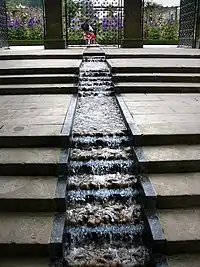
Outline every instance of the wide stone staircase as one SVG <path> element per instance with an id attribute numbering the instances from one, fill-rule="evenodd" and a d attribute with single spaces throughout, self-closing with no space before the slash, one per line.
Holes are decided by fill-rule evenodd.
<path id="1" fill-rule="evenodd" d="M 76 98 L 72 93 L 77 93 L 78 69 L 80 64 L 79 55 L 62 59 L 63 55 L 51 59 L 46 56 L 38 58 L 29 56 L 25 59 L 2 56 L 0 70 L 0 215 L 0 267 L 45 267 L 49 266 L 49 256 L 53 267 L 57 264 L 63 253 L 62 247 L 66 205 L 65 197 L 67 184 L 66 179 L 71 129 L 76 105 Z M 124 59 L 118 55 L 108 60 L 114 74 L 113 81 L 116 87 L 117 99 L 128 125 L 133 142 L 144 199 L 144 203 L 146 218 L 146 226 L 150 233 L 146 241 L 152 247 L 157 267 L 200 267 L 200 178 L 200 96 L 199 92 L 200 76 L 200 62 L 199 56 L 187 56 L 181 55 L 177 58 L 169 54 L 152 58 L 147 55 L 137 55 Z"/>
<path id="2" fill-rule="evenodd" d="M 1 60 L 0 73 L 0 185 L 0 267 L 12 267 L 16 266 L 23 267 L 40 267 L 49 266 L 50 260 L 53 267 L 57 265 L 63 254 L 62 247 L 65 218 L 64 213 L 66 209 L 65 201 L 66 187 L 66 179 L 69 141 L 76 102 L 76 98 L 71 93 L 77 92 L 78 70 L 80 61 L 76 59 L 52 59 L 14 60 L 10 58 Z"/>
<path id="3" fill-rule="evenodd" d="M 138 59 L 110 59 L 109 63 L 115 73 L 113 81 L 116 85 L 116 92 L 121 93 L 117 97 L 130 129 L 135 147 L 135 156 L 137 160 L 142 189 L 145 196 L 145 207 L 147 218 L 147 224 L 151 233 L 149 240 L 151 240 L 157 266 L 184 267 L 195 267 L 200 266 L 200 144 L 199 132 L 200 106 L 200 96 L 199 92 L 200 84 L 200 59 L 196 58 L 190 59 L 182 58 L 174 59 L 168 56 L 168 58 Z"/>

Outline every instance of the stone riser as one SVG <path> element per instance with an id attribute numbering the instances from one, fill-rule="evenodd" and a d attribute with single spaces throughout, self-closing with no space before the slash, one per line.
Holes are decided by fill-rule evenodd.
<path id="1" fill-rule="evenodd" d="M 12 87 L 12 85 L 4 87 L 2 86 L 0 86 L 0 95 L 27 95 L 32 94 L 30 95 L 39 94 L 76 94 L 78 91 L 77 85 L 73 85 L 69 86 L 69 84 L 66 84 L 66 86 L 60 86 L 59 84 L 56 86 L 46 86 L 46 85 L 39 87 L 28 88 L 26 85 L 19 87 L 21 88 Z"/>
<path id="2" fill-rule="evenodd" d="M 3 148 L 8 148 L 27 147 L 69 147 L 70 145 L 69 140 L 69 136 L 63 136 L 59 135 L 61 136 L 9 136 L 3 137 L 2 135 L 0 138 L 0 147 Z"/>
<path id="3" fill-rule="evenodd" d="M 30 176 L 34 175 L 39 176 L 48 176 L 57 175 L 58 171 L 58 169 L 63 167 L 64 169 L 67 165 L 67 163 L 65 164 L 55 164 L 51 163 L 47 164 L 38 163 L 24 164 L 23 163 L 17 164 L 8 164 L 4 163 L 6 164 L 0 164 L 0 172 L 2 176 L 25 175 Z"/>
<path id="4" fill-rule="evenodd" d="M 157 76 L 156 74 L 148 75 L 143 74 L 139 75 L 130 75 L 126 76 L 125 74 L 123 75 L 117 76 L 117 74 L 113 76 L 113 79 L 112 79 L 114 83 L 133 82 L 167 82 L 174 83 L 172 82 L 182 83 L 186 82 L 191 83 L 199 83 L 200 81 L 200 76 L 196 76 L 194 75 L 193 77 L 189 76 L 188 77 L 186 73 L 183 77 L 182 75 L 180 76 L 177 72 L 177 75 L 175 76 L 171 76 L 169 72 L 169 76 L 164 75 L 164 76 L 161 75 Z"/>
<path id="5" fill-rule="evenodd" d="M 78 68 L 74 67 L 61 67 L 55 68 L 51 67 L 47 68 L 48 67 L 40 68 L 25 68 L 21 67 L 23 68 L 14 68 L 0 69 L 0 75 L 13 75 L 36 74 L 78 74 L 79 71 Z"/>
<path id="6" fill-rule="evenodd" d="M 0 77 L 0 85 L 20 84 L 25 84 L 23 85 L 30 84 L 58 84 L 77 83 L 78 81 L 77 76 L 71 76 L 67 75 L 63 76 L 59 76 L 59 73 L 56 77 L 56 75 L 50 76 L 52 75 L 45 76 L 45 73 L 44 75 L 28 77 L 21 75 L 13 77 L 6 76 Z"/>
<path id="7" fill-rule="evenodd" d="M 140 86 L 132 85 L 124 85 L 120 84 L 120 86 L 116 84 L 115 87 L 115 91 L 117 94 L 122 93 L 199 93 L 200 91 L 200 87 L 189 85 L 186 87 L 179 86 L 178 84 L 174 85 L 164 85 L 162 84 L 161 86 L 157 85 L 152 85 L 152 86 L 147 83 L 142 83 L 144 84 L 140 84 Z"/>
<path id="8" fill-rule="evenodd" d="M 0 212 L 65 212 L 65 198 L 61 199 L 39 199 L 31 198 L 33 199 L 21 198 L 15 198 L 11 199 L 3 198 L 0 195 Z"/>
<path id="9" fill-rule="evenodd" d="M 1 244 L 0 242 L 0 257 L 24 257 L 25 254 L 27 258 L 28 257 L 35 257 L 33 256 L 42 257 L 49 257 L 48 244 L 7 244 Z"/>
<path id="10" fill-rule="evenodd" d="M 139 172 L 142 173 L 173 173 L 192 172 L 200 172 L 200 160 L 196 160 L 178 161 L 164 161 L 144 162 L 141 160 L 139 160 Z"/>
<path id="11" fill-rule="evenodd" d="M 170 196 L 157 196 L 156 201 L 156 205 L 157 209 L 166 209 L 183 208 L 187 208 L 200 207 L 200 195 L 184 195 L 184 193 L 183 191 L 183 195 L 176 196 L 178 195 Z"/>
<path id="12" fill-rule="evenodd" d="M 150 67 L 152 66 L 146 67 L 140 67 L 134 66 L 136 67 L 112 67 L 112 73 L 116 74 L 119 73 L 200 73 L 200 68 L 194 66 L 193 68 L 189 67 Z"/>
<path id="13" fill-rule="evenodd" d="M 135 146 L 148 146 L 165 145 L 169 145 L 188 144 L 200 144 L 200 134 L 176 134 L 171 134 L 167 135 L 133 135 L 134 145 Z"/>

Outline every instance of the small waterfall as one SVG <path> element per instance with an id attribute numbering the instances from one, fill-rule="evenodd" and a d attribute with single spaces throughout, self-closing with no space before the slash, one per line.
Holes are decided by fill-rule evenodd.
<path id="1" fill-rule="evenodd" d="M 96 57 L 90 56 L 84 57 L 80 68 L 79 83 L 78 103 L 73 126 L 72 147 L 70 157 L 69 167 L 68 188 L 66 196 L 67 208 L 66 214 L 65 245 L 65 261 L 67 266 L 72 267 L 121 267 L 147 266 L 149 259 L 149 253 L 143 242 L 142 237 L 144 227 L 143 225 L 141 208 L 137 201 L 139 194 L 137 187 L 136 167 L 133 158 L 128 132 L 118 106 L 113 91 L 111 73 L 106 61 L 105 57 Z"/>

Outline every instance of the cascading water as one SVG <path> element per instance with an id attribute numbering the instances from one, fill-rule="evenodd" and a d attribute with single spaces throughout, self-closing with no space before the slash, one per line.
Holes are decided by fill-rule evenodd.
<path id="1" fill-rule="evenodd" d="M 110 267 L 121 267 L 146 266 L 149 260 L 149 253 L 142 240 L 143 229 L 143 225 L 140 206 L 137 202 L 138 193 L 137 186 L 137 179 L 135 175 L 135 165 L 132 159 L 132 151 L 129 142 L 128 132 L 118 106 L 112 89 L 111 74 L 106 62 L 105 57 L 84 57 L 80 70 L 79 83 L 79 96 L 73 129 L 73 146 L 70 157 L 67 197 L 67 217 L 65 233 L 65 261 L 67 266 L 82 267 Z"/>

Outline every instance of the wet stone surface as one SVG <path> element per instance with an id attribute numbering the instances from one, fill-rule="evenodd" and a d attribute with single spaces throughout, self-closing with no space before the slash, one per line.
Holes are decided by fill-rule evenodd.
<path id="1" fill-rule="evenodd" d="M 91 136 L 98 135 L 96 136 L 119 135 L 121 136 L 127 133 L 127 129 L 124 123 L 115 99 L 114 97 L 102 96 L 93 96 L 91 97 L 84 97 L 79 99 L 73 129 L 73 134 L 82 136 L 83 135 L 87 135 Z"/>
<path id="2" fill-rule="evenodd" d="M 79 83 L 79 97 L 73 126 L 72 147 L 70 155 L 68 184 L 66 196 L 66 204 L 67 208 L 66 215 L 65 244 L 64 255 L 66 266 L 81 267 L 124 267 L 145 266 L 149 260 L 149 253 L 143 242 L 143 234 L 144 228 L 142 218 L 142 211 L 138 201 L 139 192 L 137 186 L 136 166 L 134 162 L 127 129 L 113 93 L 111 74 L 104 57 L 85 57 L 80 68 Z"/>

